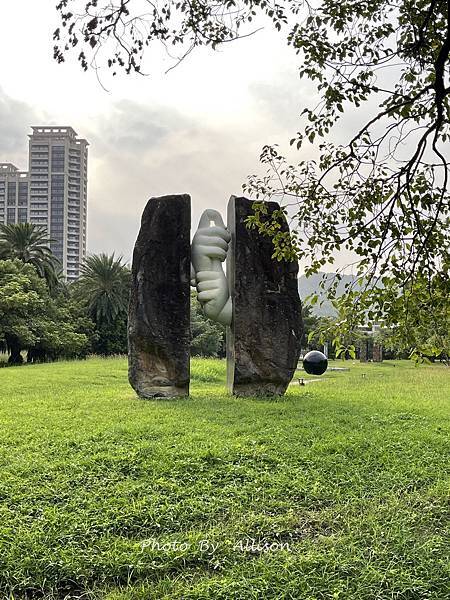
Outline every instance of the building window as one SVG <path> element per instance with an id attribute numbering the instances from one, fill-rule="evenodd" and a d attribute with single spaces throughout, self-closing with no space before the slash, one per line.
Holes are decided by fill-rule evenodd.
<path id="1" fill-rule="evenodd" d="M 19 208 L 18 211 L 18 222 L 21 223 L 26 223 L 27 221 L 28 212 L 26 208 Z"/>
<path id="2" fill-rule="evenodd" d="M 28 182 L 19 182 L 18 193 L 18 205 L 21 206 L 27 206 L 28 204 Z"/>
<path id="3" fill-rule="evenodd" d="M 8 205 L 15 205 L 16 203 L 16 195 L 17 185 L 15 181 L 11 182 L 8 182 L 7 193 L 7 201 Z"/>
<path id="4" fill-rule="evenodd" d="M 16 214 L 15 208 L 8 208 L 7 211 L 7 223 L 10 224 L 15 223 L 16 218 Z"/>
<path id="5" fill-rule="evenodd" d="M 51 172 L 64 172 L 65 168 L 65 146 L 53 146 L 51 154 Z"/>

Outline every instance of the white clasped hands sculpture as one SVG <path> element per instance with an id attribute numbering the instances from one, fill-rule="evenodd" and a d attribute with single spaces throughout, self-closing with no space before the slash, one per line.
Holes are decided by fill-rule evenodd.
<path id="1" fill-rule="evenodd" d="M 227 326 L 231 325 L 232 315 L 232 303 L 228 283 L 222 265 L 226 258 L 229 244 L 231 238 L 218 211 L 211 209 L 206 209 L 200 219 L 198 228 L 192 242 L 191 256 L 192 260 L 191 279 L 191 285 L 197 288 L 198 299 L 206 316 L 212 320 Z"/>

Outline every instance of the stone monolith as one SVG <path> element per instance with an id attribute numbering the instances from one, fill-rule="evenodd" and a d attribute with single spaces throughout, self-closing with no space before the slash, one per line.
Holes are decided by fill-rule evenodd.
<path id="1" fill-rule="evenodd" d="M 282 395 L 293 377 L 298 361 L 300 351 L 302 331 L 301 306 L 297 285 L 298 263 L 273 260 L 273 243 L 271 239 L 259 233 L 257 229 L 249 229 L 246 224 L 247 217 L 253 214 L 252 201 L 245 198 L 232 196 L 229 202 L 227 227 L 231 235 L 231 245 L 227 260 L 227 271 L 233 307 L 232 323 L 227 332 L 227 381 L 229 391 L 238 396 L 265 396 Z M 281 207 L 275 202 L 268 202 L 268 216 Z M 289 231 L 287 221 L 282 219 L 282 231 Z"/>
<path id="2" fill-rule="evenodd" d="M 183 194 L 151 198 L 144 209 L 140 229 L 133 253 L 132 280 L 128 327 L 129 353 L 129 382 L 140 397 L 147 398 L 184 396 L 189 394 L 190 362 L 190 242 L 191 204 L 190 196 Z"/>

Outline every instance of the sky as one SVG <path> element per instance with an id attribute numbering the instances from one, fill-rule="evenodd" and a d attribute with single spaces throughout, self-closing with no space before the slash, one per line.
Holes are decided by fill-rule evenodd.
<path id="1" fill-rule="evenodd" d="M 201 48 L 169 73 L 164 73 L 172 63 L 167 56 L 155 56 L 150 63 L 151 77 L 120 74 L 113 79 L 104 71 L 100 83 L 93 71 L 84 73 L 76 62 L 76 54 L 71 54 L 65 63 L 58 65 L 52 58 L 53 49 L 52 32 L 59 25 L 54 0 L 16 0 L 3 5 L 0 26 L 0 42 L 3 58 L 0 69 L 0 162 L 12 162 L 22 169 L 27 169 L 28 134 L 32 125 L 51 125 L 70 126 L 89 141 L 88 206 L 88 253 L 113 252 L 130 261 L 143 209 L 149 197 L 177 193 L 189 193 L 192 199 L 192 220 L 195 227 L 204 208 L 217 208 L 224 216 L 229 195 L 242 193 L 241 187 L 249 174 L 260 171 L 258 160 L 262 145 L 276 143 L 287 149 L 289 140 L 300 127 L 299 115 L 305 106 L 310 106 L 313 88 L 298 77 L 297 57 L 284 38 L 267 27 L 253 36 L 230 44 L 218 52 Z M 21 24 L 20 39 L 13 23 Z"/>

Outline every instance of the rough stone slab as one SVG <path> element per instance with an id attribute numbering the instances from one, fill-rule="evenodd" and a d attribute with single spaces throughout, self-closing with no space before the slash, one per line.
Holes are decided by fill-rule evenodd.
<path id="1" fill-rule="evenodd" d="M 381 344 L 375 343 L 373 345 L 373 362 L 383 362 L 383 347 Z"/>
<path id="2" fill-rule="evenodd" d="M 139 396 L 145 398 L 185 396 L 189 394 L 190 363 L 190 251 L 191 200 L 189 195 L 169 195 L 150 199 L 143 212 L 140 231 L 134 248 L 132 268 L 132 284 L 129 309 L 128 331 L 129 353 L 129 382 Z"/>
<path id="3" fill-rule="evenodd" d="M 364 363 L 368 362 L 369 352 L 369 343 L 367 339 L 363 339 L 360 344 L 360 363 Z"/>
<path id="4" fill-rule="evenodd" d="M 272 240 L 258 233 L 256 229 L 249 230 L 245 223 L 246 218 L 253 213 L 251 200 L 232 196 L 229 202 L 227 227 L 231 235 L 231 246 L 227 260 L 227 272 L 233 304 L 233 319 L 231 327 L 227 331 L 227 383 L 229 391 L 238 396 L 271 396 L 284 394 L 297 366 L 300 352 L 302 332 L 301 305 L 297 285 L 298 263 L 272 260 L 273 248 Z M 268 205 L 268 215 L 280 208 L 277 203 L 271 201 Z M 282 224 L 283 231 L 288 231 L 288 225 L 286 221 Z"/>

